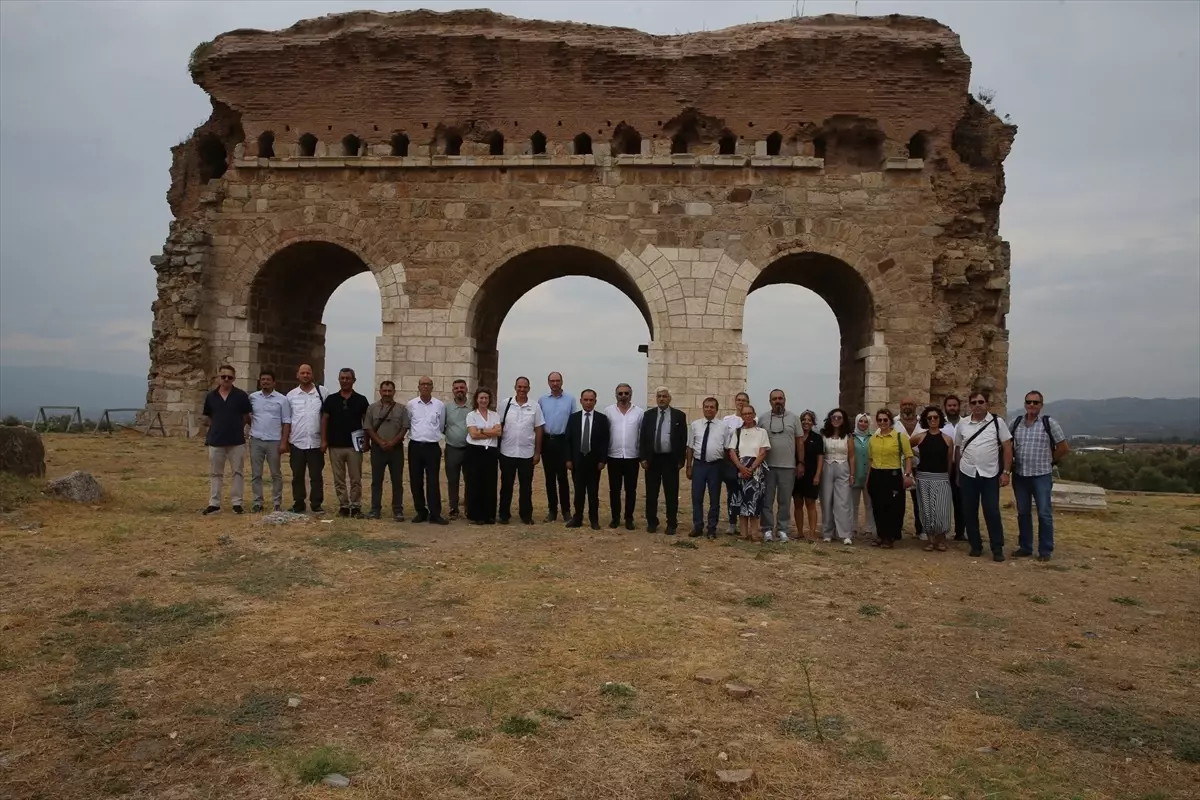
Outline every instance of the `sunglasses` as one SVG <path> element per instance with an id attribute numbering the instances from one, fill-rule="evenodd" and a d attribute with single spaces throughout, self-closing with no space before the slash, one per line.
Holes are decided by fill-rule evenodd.
<path id="1" fill-rule="evenodd" d="M 987 406 L 989 401 L 982 400 L 972 400 L 969 405 L 976 406 Z"/>
<path id="2" fill-rule="evenodd" d="M 219 379 L 224 380 L 233 380 L 235 376 L 231 375 L 219 375 Z"/>
<path id="3" fill-rule="evenodd" d="M 1044 403 L 1040 400 L 1026 400 L 1024 404 L 1029 405 L 1039 406 Z"/>
<path id="4" fill-rule="evenodd" d="M 627 397 L 631 396 L 631 392 L 618 392 L 617 395 L 619 397 Z"/>

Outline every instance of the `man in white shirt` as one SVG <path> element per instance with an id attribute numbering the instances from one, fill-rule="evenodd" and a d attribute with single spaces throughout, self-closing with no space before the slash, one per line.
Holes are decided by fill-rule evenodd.
<path id="1" fill-rule="evenodd" d="M 313 513 L 321 513 L 323 501 L 323 479 L 324 455 L 321 449 L 320 423 L 322 406 L 329 393 L 326 388 L 315 384 L 311 365 L 301 364 L 297 371 L 298 386 L 289 391 L 286 397 L 291 413 L 291 423 L 289 431 L 284 437 L 284 452 L 290 452 L 289 461 L 292 474 L 293 512 L 304 513 L 307 499 Z M 306 499 L 305 473 L 308 473 L 308 495 Z"/>
<path id="2" fill-rule="evenodd" d="M 261 512 L 263 508 L 263 465 L 265 460 L 270 470 L 272 483 L 273 511 L 281 510 L 283 499 L 283 484 L 281 466 L 281 455 L 286 450 L 291 424 L 290 406 L 286 397 L 275 391 L 275 376 L 270 370 L 261 370 L 259 380 L 260 390 L 251 394 L 250 452 L 253 496 L 252 512 Z"/>
<path id="3" fill-rule="evenodd" d="M 514 395 L 498 405 L 501 416 L 502 433 L 499 448 L 500 471 L 499 524 L 506 524 L 510 522 L 514 481 L 519 480 L 518 510 L 521 521 L 527 525 L 533 525 L 532 484 L 534 469 L 540 461 L 545 421 L 541 405 L 529 399 L 530 381 L 525 377 L 519 377 L 514 384 Z"/>
<path id="4" fill-rule="evenodd" d="M 624 489 L 624 518 L 626 530 L 635 530 L 633 519 L 636 502 L 636 490 L 639 474 L 639 442 L 644 411 L 632 402 L 632 389 L 629 384 L 623 383 L 616 387 L 616 403 L 607 407 L 604 412 L 610 423 L 610 437 L 608 458 L 609 486 L 611 517 L 610 528 L 618 528 L 621 517 L 621 496 Z"/>
<path id="5" fill-rule="evenodd" d="M 408 401 L 410 427 L 408 452 L 410 489 L 416 511 L 413 523 L 429 522 L 433 524 L 447 525 L 448 521 L 442 514 L 439 476 L 442 452 L 440 442 L 446 418 L 446 411 L 442 400 L 432 397 L 433 380 L 427 376 L 421 376 L 418 382 L 419 396 Z"/>
<path id="6" fill-rule="evenodd" d="M 717 420 L 718 402 L 714 397 L 708 397 L 702 402 L 703 418 L 691 422 L 686 456 L 686 476 L 692 485 L 692 510 L 693 524 L 690 537 L 699 537 L 706 531 L 708 539 L 715 539 L 719 516 L 721 477 L 721 469 L 728 456 L 725 445 L 729 430 L 723 421 Z M 707 490 L 709 500 L 709 509 L 706 528 L 702 528 L 704 495 Z"/>
<path id="7" fill-rule="evenodd" d="M 955 433 L 955 452 L 957 480 L 959 484 L 971 557 L 981 557 L 982 543 L 978 516 L 981 502 L 994 562 L 1004 562 L 1004 534 L 999 501 L 1000 487 L 1008 485 L 1012 467 L 1012 436 L 1009 428 L 988 411 L 990 398 L 979 390 L 969 395 L 971 418 L 960 420 Z"/>

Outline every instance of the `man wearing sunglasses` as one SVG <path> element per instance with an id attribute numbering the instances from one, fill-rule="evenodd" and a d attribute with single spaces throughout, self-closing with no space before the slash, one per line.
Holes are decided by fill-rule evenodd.
<path id="1" fill-rule="evenodd" d="M 1029 557 L 1034 555 L 1033 544 L 1032 505 L 1036 503 L 1038 519 L 1038 537 L 1037 560 L 1049 561 L 1054 550 L 1054 525 L 1051 504 L 1054 465 L 1059 463 L 1068 451 L 1067 439 L 1059 423 L 1042 412 L 1044 400 L 1042 393 L 1035 390 L 1027 393 L 1024 400 L 1025 414 L 1012 422 L 1010 428 L 1013 437 L 1014 469 L 1012 484 L 1017 509 L 1018 529 L 1018 549 L 1011 554 L 1015 557 Z"/>
<path id="2" fill-rule="evenodd" d="M 970 417 L 961 421 L 956 428 L 955 445 L 956 471 L 961 493 L 965 523 L 971 557 L 981 557 L 982 543 L 979 520 L 979 513 L 981 504 L 994 562 L 1004 562 L 1004 531 L 1000 513 L 999 492 L 1001 487 L 1008 486 L 1012 468 L 1012 436 L 1008 426 L 1000 424 L 998 419 L 988 412 L 990 397 L 981 391 L 975 391 L 969 395 Z"/>
<path id="3" fill-rule="evenodd" d="M 220 511 L 225 464 L 229 463 L 232 474 L 230 498 L 233 511 L 238 514 L 243 513 L 245 442 L 245 427 L 250 424 L 252 407 L 247 393 L 233 384 L 237 373 L 232 366 L 222 365 L 218 371 L 218 387 L 209 392 L 204 401 L 202 414 L 208 425 L 205 441 L 209 451 L 210 473 L 210 498 L 208 506 L 201 512 L 206 516 Z"/>

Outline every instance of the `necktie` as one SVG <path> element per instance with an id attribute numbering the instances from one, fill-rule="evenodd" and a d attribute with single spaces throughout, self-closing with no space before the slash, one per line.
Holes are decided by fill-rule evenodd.
<path id="1" fill-rule="evenodd" d="M 711 426 L 711 420 L 706 422 L 705 430 L 702 438 L 702 442 L 700 451 L 702 460 L 706 462 L 709 460 L 707 456 L 707 447 Z"/>
<path id="2" fill-rule="evenodd" d="M 666 412 L 660 409 L 656 433 L 656 452 L 661 453 L 666 452 L 663 450 L 662 439 L 662 430 Z"/>
<path id="3" fill-rule="evenodd" d="M 585 413 L 581 446 L 581 453 L 586 456 L 590 453 L 590 440 L 591 428 L 590 413 Z"/>

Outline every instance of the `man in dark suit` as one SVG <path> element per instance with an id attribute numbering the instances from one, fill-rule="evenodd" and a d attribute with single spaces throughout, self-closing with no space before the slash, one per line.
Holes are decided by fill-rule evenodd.
<path id="1" fill-rule="evenodd" d="M 595 390 L 587 389 L 580 394 L 581 411 L 574 412 L 569 418 L 566 431 L 567 445 L 567 469 L 573 474 L 574 494 L 574 512 L 566 528 L 581 528 L 585 493 L 587 499 L 590 524 L 593 530 L 600 530 L 598 514 L 598 492 L 600 476 L 608 457 L 610 438 L 609 420 L 605 414 L 595 411 L 597 396 Z"/>
<path id="2" fill-rule="evenodd" d="M 664 489 L 667 520 L 666 535 L 676 535 L 679 487 L 679 470 L 683 467 L 687 448 L 688 429 L 685 412 L 670 407 L 671 397 L 668 388 L 660 386 L 656 390 L 656 408 L 645 412 L 642 423 L 640 442 L 640 451 L 646 476 L 646 517 L 650 534 L 658 531 L 658 501 L 660 486 Z"/>

